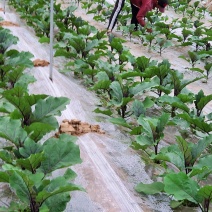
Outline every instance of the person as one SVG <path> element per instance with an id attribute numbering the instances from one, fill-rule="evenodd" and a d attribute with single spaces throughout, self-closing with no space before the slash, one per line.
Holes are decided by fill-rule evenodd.
<path id="1" fill-rule="evenodd" d="M 138 24 L 140 24 L 143 28 L 146 24 L 144 18 L 146 16 L 147 12 L 152 10 L 152 9 L 156 8 L 160 9 L 158 10 L 163 13 L 165 10 L 165 8 L 168 4 L 168 0 L 130 0 L 132 12 L 132 15 L 131 24 L 135 24 L 135 30 L 138 30 Z M 152 32 L 152 29 L 147 28 L 148 33 L 149 32 Z"/>
<path id="2" fill-rule="evenodd" d="M 116 23 L 117 23 L 117 19 L 119 14 L 124 6 L 125 2 L 125 0 L 116 0 L 116 2 L 113 10 L 109 19 L 108 27 L 107 28 L 107 32 L 108 34 L 112 32 L 113 28 L 114 28 Z"/>
<path id="3" fill-rule="evenodd" d="M 155 8 L 158 8 L 161 13 L 162 11 L 162 14 L 165 10 L 165 8 L 168 4 L 168 0 L 130 0 L 132 12 L 131 24 L 135 24 L 135 30 L 139 29 L 138 28 L 138 24 L 140 24 L 143 28 L 145 25 L 144 17 L 146 16 L 147 12 Z M 117 19 L 119 14 L 124 6 L 125 2 L 125 0 L 116 0 L 115 6 L 113 10 L 109 19 L 109 21 L 107 29 L 107 33 L 110 34 L 115 26 L 116 22 L 117 24 Z M 153 30 L 151 29 L 147 29 L 148 32 L 150 32 Z"/>

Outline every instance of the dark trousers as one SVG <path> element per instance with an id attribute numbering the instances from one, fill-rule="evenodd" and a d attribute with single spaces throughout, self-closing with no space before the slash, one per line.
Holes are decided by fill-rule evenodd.
<path id="1" fill-rule="evenodd" d="M 137 32 L 138 28 L 138 25 L 139 23 L 136 17 L 139 11 L 139 8 L 135 6 L 131 3 L 132 16 L 131 20 L 131 24 L 135 24 L 135 28 L 134 28 Z"/>
<path id="2" fill-rule="evenodd" d="M 113 10 L 111 15 L 109 19 L 109 23 L 107 29 L 112 31 L 115 26 L 115 25 L 117 22 L 117 18 L 119 14 L 124 6 L 125 0 L 116 0 L 116 2 Z"/>

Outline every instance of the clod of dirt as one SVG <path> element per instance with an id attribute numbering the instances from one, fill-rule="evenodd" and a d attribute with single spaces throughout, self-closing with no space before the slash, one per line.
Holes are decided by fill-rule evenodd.
<path id="1" fill-rule="evenodd" d="M 70 135 L 73 135 L 78 136 L 86 133 L 93 132 L 101 134 L 104 134 L 105 132 L 101 130 L 99 125 L 92 125 L 86 122 L 81 122 L 80 120 L 74 119 L 70 120 L 66 119 L 64 120 L 63 120 L 59 128 L 59 132 L 58 132 L 55 134 L 56 138 L 59 134 L 66 133 Z"/>
<path id="2" fill-rule="evenodd" d="M 45 60 L 44 60 L 37 59 L 33 61 L 34 67 L 42 66 L 42 67 L 50 65 L 49 64 L 49 62 Z"/>
<path id="3" fill-rule="evenodd" d="M 0 24 L 0 26 L 20 26 L 18 24 L 8 21 L 1 21 Z M 3 10 L 2 9 L 2 11 L 3 11 Z"/>

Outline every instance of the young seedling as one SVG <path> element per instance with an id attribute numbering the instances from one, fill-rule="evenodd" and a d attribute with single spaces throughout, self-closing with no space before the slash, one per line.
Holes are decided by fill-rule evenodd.
<path id="1" fill-rule="evenodd" d="M 159 98 L 158 101 L 161 102 L 166 105 L 170 105 L 171 106 L 171 110 L 170 112 L 172 117 L 176 116 L 176 110 L 179 108 L 183 110 L 184 111 L 189 112 L 189 108 L 183 103 L 190 101 L 190 98 L 188 94 L 185 96 L 187 96 L 186 100 L 183 95 L 182 97 L 184 98 L 182 100 L 180 95 L 186 90 L 186 86 L 198 80 L 204 78 L 202 77 L 198 77 L 191 80 L 185 80 L 183 74 L 179 72 L 176 70 L 172 70 L 168 73 L 170 74 L 170 78 L 171 84 L 173 88 L 173 92 L 174 96 L 172 97 L 173 96 L 164 95 Z"/>
<path id="2" fill-rule="evenodd" d="M 164 38 L 157 37 L 156 40 L 156 45 L 157 43 L 159 47 L 159 51 L 160 57 L 162 55 L 162 51 L 167 48 L 171 46 L 173 46 L 173 45 L 171 41 Z"/>
<path id="3" fill-rule="evenodd" d="M 198 93 L 198 94 L 195 95 L 195 101 L 194 101 L 196 112 L 196 114 L 199 118 L 202 114 L 202 112 L 205 106 L 211 101 L 212 101 L 212 95 L 207 95 L 206 97 L 204 93 L 201 89 Z"/>
<path id="4" fill-rule="evenodd" d="M 212 63 L 206 63 L 204 67 L 204 68 L 206 72 L 206 77 L 208 81 L 209 77 L 209 76 L 212 71 Z"/>
<path id="5" fill-rule="evenodd" d="M 191 64 L 191 65 L 193 69 L 195 65 L 201 58 L 198 54 L 198 53 L 192 51 L 188 51 L 188 56 L 190 57 L 186 57 L 182 55 L 183 56 L 179 56 L 179 58 L 181 58 L 185 60 Z"/>
<path id="6" fill-rule="evenodd" d="M 144 56 L 140 56 L 142 57 L 137 57 L 135 61 L 132 65 L 133 65 L 134 70 L 140 73 L 140 79 L 141 83 L 143 81 L 144 73 L 146 69 L 157 64 L 157 61 L 153 60 L 151 62 L 151 59 Z"/>
<path id="7" fill-rule="evenodd" d="M 172 85 L 169 72 L 170 72 L 171 68 L 170 70 L 171 65 L 168 60 L 163 60 L 162 62 L 153 66 L 149 66 L 146 70 L 143 76 L 146 78 L 152 78 L 156 76 L 158 77 L 159 81 L 159 86 L 156 86 L 153 90 L 153 92 L 155 92 L 159 97 L 162 96 L 162 93 L 169 94 L 170 94 L 173 87 L 172 86 Z M 157 90 L 158 91 L 154 91 L 156 88 Z"/>
<path id="8" fill-rule="evenodd" d="M 166 113 L 163 113 L 163 114 L 157 117 L 144 117 L 142 114 L 137 120 L 138 123 L 141 127 L 142 125 L 141 134 L 136 137 L 136 140 L 134 144 L 132 145 L 136 147 L 136 149 L 141 149 L 145 151 L 148 148 L 154 147 L 154 153 L 156 156 L 159 152 L 159 151 L 158 147 L 160 142 L 164 136 L 164 134 L 163 132 L 165 128 L 169 121 L 170 115 Z M 156 163 L 160 162 L 157 160 L 155 160 Z M 151 153 L 150 153 L 151 155 L 153 154 Z"/>

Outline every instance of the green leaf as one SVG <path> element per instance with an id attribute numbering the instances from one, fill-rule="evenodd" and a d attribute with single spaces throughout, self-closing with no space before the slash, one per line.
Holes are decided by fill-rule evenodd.
<path id="1" fill-rule="evenodd" d="M 188 168 L 186 167 L 194 164 L 191 164 L 192 158 L 191 147 L 189 147 L 188 142 L 187 144 L 186 140 L 179 136 L 176 136 L 176 138 L 179 148 L 181 151 L 184 157 L 185 165 L 187 166 L 184 168 Z"/>
<path id="2" fill-rule="evenodd" d="M 110 110 L 101 110 L 98 108 L 97 108 L 93 111 L 96 113 L 100 113 L 105 115 L 110 116 L 113 114 Z"/>
<path id="3" fill-rule="evenodd" d="M 0 182 L 10 183 L 9 182 L 9 174 L 5 172 L 1 171 L 0 172 Z"/>
<path id="4" fill-rule="evenodd" d="M 42 204 L 42 203 L 46 204 L 49 209 L 56 212 L 59 211 L 64 211 L 66 206 L 66 203 L 69 202 L 70 198 L 70 191 L 72 191 L 79 190 L 84 191 L 84 189 L 77 185 L 72 184 L 67 182 L 65 178 L 63 177 L 58 177 L 54 179 L 40 192 L 39 192 L 36 198 L 36 201 Z"/>
<path id="5" fill-rule="evenodd" d="M 25 89 L 26 91 L 28 88 L 29 84 L 35 82 L 36 80 L 34 76 L 24 73 L 26 74 L 22 75 L 17 81 L 16 80 L 15 87 L 19 87 L 19 86 Z"/>
<path id="6" fill-rule="evenodd" d="M 168 120 L 169 122 L 170 114 L 166 113 L 163 113 L 158 119 L 156 130 L 157 133 L 162 133 L 164 129 L 167 124 Z"/>
<path id="7" fill-rule="evenodd" d="M 68 168 L 64 174 L 63 177 L 67 180 L 74 180 L 77 176 L 77 175 L 72 169 Z"/>
<path id="8" fill-rule="evenodd" d="M 199 68 L 190 68 L 191 71 L 195 71 L 200 73 L 204 73 L 204 70 L 203 70 Z"/>
<path id="9" fill-rule="evenodd" d="M 110 80 L 101 80 L 96 83 L 95 84 L 93 87 L 94 88 L 92 89 L 96 91 L 100 89 L 107 90 L 109 89 L 111 82 Z"/>
<path id="10" fill-rule="evenodd" d="M 17 43 L 18 39 L 18 38 L 12 35 L 10 30 L 8 29 L 2 29 L 1 27 L 0 34 L 0 53 L 3 54 L 4 54 L 7 49 L 12 45 Z"/>
<path id="11" fill-rule="evenodd" d="M 206 167 L 210 170 L 212 170 L 212 162 L 211 164 L 212 159 L 212 155 L 210 155 L 212 154 L 208 155 L 204 157 L 199 159 L 198 163 L 194 165 L 196 166 L 193 167 L 198 168 L 200 168 L 198 169 L 205 167 Z"/>
<path id="12" fill-rule="evenodd" d="M 1 160 L 2 160 L 7 163 L 12 164 L 13 160 L 13 155 L 7 151 L 5 150 L 1 150 L 0 152 L 0 156 Z"/>
<path id="13" fill-rule="evenodd" d="M 99 71 L 96 75 L 96 77 L 98 80 L 97 84 L 99 81 L 105 82 L 103 81 L 109 81 L 109 78 L 106 72 L 104 71 Z"/>
<path id="14" fill-rule="evenodd" d="M 194 144 L 191 151 L 193 160 L 193 163 L 197 160 L 206 149 L 212 142 L 212 135 L 209 135 L 205 137 L 204 138 L 199 140 L 197 144 Z"/>
<path id="15" fill-rule="evenodd" d="M 206 180 L 208 176 L 212 173 L 212 169 L 209 168 L 205 166 L 203 166 L 203 167 L 199 169 L 200 168 L 192 168 L 192 170 L 193 171 L 189 172 L 189 177 L 197 176 L 197 179 L 201 181 Z"/>
<path id="16" fill-rule="evenodd" d="M 39 41 L 41 43 L 50 43 L 50 38 L 44 36 L 40 38 Z"/>
<path id="17" fill-rule="evenodd" d="M 154 140 L 153 137 L 152 129 L 148 120 L 148 118 L 145 118 L 141 115 L 138 119 L 137 121 L 139 125 L 141 125 L 143 128 L 143 132 L 146 132 L 147 134 L 151 139 L 152 140 Z"/>
<path id="18" fill-rule="evenodd" d="M 67 58 L 73 57 L 74 59 L 77 55 L 78 54 L 74 53 L 67 52 L 67 50 L 59 48 L 59 49 L 56 50 L 54 56 L 54 57 L 63 56 Z"/>
<path id="19" fill-rule="evenodd" d="M 168 147 L 165 147 L 161 149 L 159 154 L 151 158 L 158 160 L 165 161 L 166 161 L 173 164 L 175 166 L 181 171 L 183 171 L 185 170 L 185 166 L 183 154 L 182 153 L 176 145 L 172 145 Z"/>
<path id="20" fill-rule="evenodd" d="M 33 111 L 34 119 L 34 120 L 38 120 L 37 121 L 42 119 L 46 116 L 52 116 L 61 115 L 61 111 L 65 109 L 66 105 L 69 104 L 70 100 L 68 98 L 64 97 L 53 97 L 49 96 L 48 98 L 43 100 L 39 100 L 35 106 L 35 110 Z"/>
<path id="21" fill-rule="evenodd" d="M 184 111 L 188 113 L 190 111 L 187 105 L 182 102 L 178 97 L 174 96 L 173 96 L 164 95 L 160 97 L 159 100 L 160 102 L 173 106 L 171 107 L 176 107 L 183 110 Z"/>
<path id="22" fill-rule="evenodd" d="M 29 96 L 24 88 L 18 86 L 14 88 L 9 90 L 4 91 L 3 94 L 4 98 L 6 99 L 17 108 L 21 117 L 25 117 L 24 118 L 29 116 L 30 113 L 31 115 L 31 106 L 27 100 L 28 96 Z"/>
<path id="23" fill-rule="evenodd" d="M 130 93 L 132 93 L 134 95 L 139 94 L 137 93 L 143 92 L 159 85 L 159 78 L 157 77 L 153 77 L 155 78 L 151 79 L 151 81 L 146 81 L 142 82 L 134 87 L 132 88 L 130 88 Z"/>
<path id="24" fill-rule="evenodd" d="M 136 143 L 139 144 L 142 149 L 145 149 L 150 146 L 153 146 L 154 142 L 154 140 L 150 137 L 146 135 L 140 135 L 136 136 Z"/>
<path id="25" fill-rule="evenodd" d="M 148 97 L 147 96 L 143 102 L 144 107 L 146 108 L 150 108 L 154 105 L 154 101 L 153 101 Z"/>
<path id="26" fill-rule="evenodd" d="M 18 146 L 22 143 L 27 139 L 29 139 L 27 134 L 25 130 L 21 127 L 21 123 L 20 120 L 15 120 L 11 119 L 8 117 L 0 117 L 0 137 L 4 138 L 15 144 L 17 146 Z"/>
<path id="27" fill-rule="evenodd" d="M 16 160 L 17 164 L 18 165 L 22 168 L 24 168 L 28 170 L 33 173 L 35 173 L 36 169 L 40 166 L 41 162 L 44 161 L 44 154 L 42 153 L 36 153 L 38 154 L 33 154 L 29 156 L 31 157 L 24 159 L 20 159 Z"/>
<path id="28" fill-rule="evenodd" d="M 142 126 L 137 126 L 139 127 L 134 127 L 130 133 L 132 135 L 138 135 L 142 133 Z"/>
<path id="29" fill-rule="evenodd" d="M 179 201 L 171 200 L 170 203 L 170 207 L 173 209 L 175 209 L 182 205 L 183 201 Z"/>
<path id="30" fill-rule="evenodd" d="M 51 125 L 46 123 L 35 122 L 30 125 L 31 126 L 26 126 L 25 129 L 30 136 L 31 139 L 37 142 L 38 141 L 43 138 L 43 136 L 52 131 L 52 130 L 56 130 L 54 129 L 56 128 Z"/>
<path id="31" fill-rule="evenodd" d="M 24 146 L 24 147 L 19 148 L 19 151 L 22 156 L 26 158 L 30 157 L 30 155 L 42 152 L 43 150 L 43 146 L 39 144 L 34 142 L 35 141 L 28 139 L 30 140 L 25 141 Z"/>
<path id="32" fill-rule="evenodd" d="M 5 64 L 8 65 L 18 66 L 22 66 L 26 67 L 31 68 L 33 67 L 33 63 L 30 59 L 34 56 L 29 52 L 20 52 L 16 50 L 12 49 L 14 50 L 7 51 L 6 54 L 8 58 L 9 59 L 7 59 Z"/>
<path id="33" fill-rule="evenodd" d="M 14 112 L 15 108 L 11 103 L 10 103 L 6 100 L 2 100 L 0 103 L 0 112 L 4 113 L 8 113 L 8 114 L 12 113 L 13 110 Z"/>
<path id="34" fill-rule="evenodd" d="M 164 184 L 160 182 L 154 182 L 150 184 L 147 184 L 139 183 L 135 188 L 136 191 L 140 193 L 143 193 L 149 195 L 156 194 L 164 191 Z"/>
<path id="35" fill-rule="evenodd" d="M 176 174 L 167 174 L 164 178 L 164 185 L 165 185 L 164 189 L 167 194 L 173 195 L 176 200 L 180 201 L 185 199 L 195 203 L 198 203 L 198 198 L 197 193 L 199 189 L 199 186 L 196 181 L 195 181 L 188 177 L 185 173 L 181 172 L 180 172 Z"/>
<path id="36" fill-rule="evenodd" d="M 205 199 L 209 200 L 210 203 L 212 200 L 212 186 L 211 185 L 207 185 L 205 186 L 204 186 L 201 188 L 200 189 L 198 192 L 198 194 L 204 198 Z"/>
<path id="37" fill-rule="evenodd" d="M 177 116 L 185 120 L 189 123 L 195 126 L 204 132 L 208 133 L 212 131 L 212 125 L 210 122 L 209 124 L 205 122 L 201 121 L 203 120 L 199 118 L 192 118 L 188 115 L 190 114 L 182 113 L 184 114 L 178 114 Z"/>
<path id="38" fill-rule="evenodd" d="M 142 75 L 138 72 L 134 71 L 127 71 L 129 72 L 121 73 L 121 78 L 124 79 L 128 79 L 132 77 L 133 78 L 137 76 L 141 76 Z"/>
<path id="39" fill-rule="evenodd" d="M 202 110 L 212 99 L 212 93 L 211 95 L 205 96 L 204 96 L 198 101 L 196 105 L 199 110 Z"/>
<path id="40" fill-rule="evenodd" d="M 118 125 L 131 129 L 131 125 L 128 124 L 124 118 L 118 117 L 120 118 L 110 118 L 109 121 L 114 124 Z"/>
<path id="41" fill-rule="evenodd" d="M 15 171 L 13 171 L 13 173 L 10 177 L 10 186 L 15 190 L 17 195 L 20 200 L 28 204 L 30 204 L 30 199 L 31 195 L 30 190 L 31 190 L 33 186 L 33 182 L 23 173 Z"/>
<path id="42" fill-rule="evenodd" d="M 121 86 L 119 82 L 117 81 L 115 81 L 111 83 L 110 86 L 110 87 L 112 90 L 111 92 L 114 103 L 121 104 L 123 100 L 123 94 Z"/>
<path id="43" fill-rule="evenodd" d="M 51 138 L 47 140 L 44 144 L 44 153 L 45 159 L 41 164 L 41 169 L 45 174 L 50 173 L 55 170 L 58 169 L 81 163 L 79 147 L 75 144 L 76 137 L 70 136 L 66 134 L 62 134 L 58 139 L 54 138 Z"/>
<path id="44" fill-rule="evenodd" d="M 142 113 L 144 115 L 146 111 L 146 110 L 142 102 L 138 100 L 135 100 L 132 105 L 132 109 L 131 109 L 133 113 L 136 117 L 139 117 Z"/>

